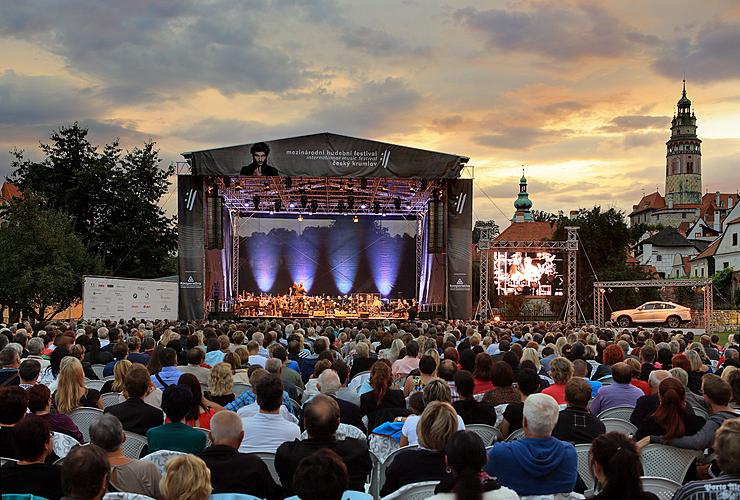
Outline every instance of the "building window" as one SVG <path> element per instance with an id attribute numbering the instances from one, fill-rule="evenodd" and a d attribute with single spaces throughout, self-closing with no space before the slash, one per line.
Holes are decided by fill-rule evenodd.
<path id="1" fill-rule="evenodd" d="M 682 213 L 682 219 L 686 219 L 686 215 L 687 215 L 686 213 Z"/>
<path id="2" fill-rule="evenodd" d="M 694 166 L 693 161 L 688 161 L 687 164 L 687 173 L 691 174 L 694 173 L 693 164 Z"/>
<path id="3" fill-rule="evenodd" d="M 733 246 L 737 246 L 738 242 L 738 234 L 736 233 L 735 232 L 732 236 L 732 244 Z"/>
<path id="4" fill-rule="evenodd" d="M 662 255 L 657 255 L 656 258 L 657 261 L 660 262 L 662 261 Z"/>
<path id="5" fill-rule="evenodd" d="M 723 268 L 726 269 L 729 267 L 729 262 L 724 262 L 723 264 Z"/>
<path id="6" fill-rule="evenodd" d="M 701 277 L 704 277 L 704 269 L 702 266 L 701 271 Z"/>

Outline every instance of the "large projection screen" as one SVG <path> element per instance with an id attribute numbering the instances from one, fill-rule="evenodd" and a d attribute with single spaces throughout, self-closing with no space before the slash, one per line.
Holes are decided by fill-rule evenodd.
<path id="1" fill-rule="evenodd" d="M 85 319 L 129 319 L 133 318 L 148 320 L 162 319 L 173 320 L 178 319 L 178 282 L 90 276 L 85 276 L 83 292 L 83 315 Z"/>

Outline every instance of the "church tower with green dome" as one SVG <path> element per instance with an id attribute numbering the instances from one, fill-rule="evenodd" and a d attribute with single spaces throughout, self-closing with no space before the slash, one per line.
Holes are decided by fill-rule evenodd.
<path id="1" fill-rule="evenodd" d="M 514 203 L 516 211 L 511 220 L 513 222 L 533 222 L 534 220 L 530 212 L 532 206 L 532 202 L 529 198 L 527 190 L 527 180 L 524 174 L 524 169 L 520 180 L 518 196 Z"/>
<path id="2" fill-rule="evenodd" d="M 702 200 L 701 151 L 701 141 L 697 136 L 696 116 L 691 108 L 692 104 L 686 94 L 685 79 L 683 85 L 682 97 L 677 103 L 677 111 L 671 123 L 671 138 L 667 141 L 665 195 L 668 208 L 678 205 L 701 204 Z"/>

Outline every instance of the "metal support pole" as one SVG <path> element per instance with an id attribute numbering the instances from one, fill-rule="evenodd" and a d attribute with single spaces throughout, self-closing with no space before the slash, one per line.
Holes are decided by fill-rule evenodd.
<path id="1" fill-rule="evenodd" d="M 231 300 L 234 302 L 239 293 L 239 257 L 240 253 L 239 218 L 238 213 L 232 212 L 231 216 L 232 222 L 232 269 L 231 267 L 232 275 L 231 279 L 232 281 L 232 288 L 231 286 L 232 295 Z"/>
<path id="2" fill-rule="evenodd" d="M 576 268 L 578 248 L 578 227 L 566 226 L 567 234 L 567 298 L 565 319 L 566 323 L 575 326 L 577 322 L 577 270 Z"/>
<path id="3" fill-rule="evenodd" d="M 486 321 L 490 317 L 492 310 L 489 298 L 489 282 L 490 260 L 490 252 L 491 242 L 499 231 L 496 225 L 488 225 L 486 226 L 479 226 L 480 235 L 477 245 L 480 257 L 479 262 L 479 300 L 474 317 L 478 317 L 480 321 Z"/>
<path id="4" fill-rule="evenodd" d="M 710 333 L 712 325 L 713 301 L 713 284 L 710 280 L 704 287 L 704 305 L 704 323 L 705 331 L 708 335 Z"/>
<path id="5" fill-rule="evenodd" d="M 421 301 L 421 279 L 422 267 L 423 245 L 424 217 L 424 212 L 417 212 L 417 225 L 415 245 L 416 247 L 416 294 L 417 300 Z"/>

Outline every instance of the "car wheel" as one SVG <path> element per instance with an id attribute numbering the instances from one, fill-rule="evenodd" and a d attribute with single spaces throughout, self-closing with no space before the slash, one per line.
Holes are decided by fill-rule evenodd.
<path id="1" fill-rule="evenodd" d="M 680 317 L 676 316 L 671 316 L 667 319 L 667 323 L 668 327 L 672 328 L 676 328 L 680 327 L 681 323 L 681 321 Z"/>
<path id="2" fill-rule="evenodd" d="M 625 328 L 629 327 L 631 324 L 631 318 L 628 316 L 621 316 L 617 319 L 617 323 L 620 327 Z"/>

